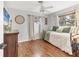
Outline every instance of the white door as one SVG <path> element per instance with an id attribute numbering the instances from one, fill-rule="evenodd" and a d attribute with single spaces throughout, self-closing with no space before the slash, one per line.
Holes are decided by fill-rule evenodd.
<path id="1" fill-rule="evenodd" d="M 1 46 L 1 45 L 3 42 L 3 3 L 4 2 L 0 1 L 0 57 L 3 57 L 3 50 Z"/>
<path id="2" fill-rule="evenodd" d="M 34 38 L 36 39 L 40 39 L 40 35 L 39 37 L 40 31 L 40 26 L 39 22 L 34 22 Z"/>

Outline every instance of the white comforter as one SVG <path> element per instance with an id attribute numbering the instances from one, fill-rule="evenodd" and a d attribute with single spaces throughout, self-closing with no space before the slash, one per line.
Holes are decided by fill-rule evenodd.
<path id="1" fill-rule="evenodd" d="M 61 33 L 50 31 L 50 33 L 49 42 L 62 50 L 70 54 L 71 56 L 72 54 L 72 49 L 70 39 L 70 34 L 68 33 Z"/>

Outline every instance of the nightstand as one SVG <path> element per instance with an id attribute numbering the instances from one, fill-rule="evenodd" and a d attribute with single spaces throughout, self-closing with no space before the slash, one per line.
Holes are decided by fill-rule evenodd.
<path id="1" fill-rule="evenodd" d="M 73 52 L 73 56 L 79 56 L 79 34 L 73 36 L 72 48 Z"/>

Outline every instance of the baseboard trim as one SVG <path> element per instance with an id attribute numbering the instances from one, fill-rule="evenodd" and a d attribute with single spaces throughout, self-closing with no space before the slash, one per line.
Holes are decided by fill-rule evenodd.
<path id="1" fill-rule="evenodd" d="M 31 41 L 35 41 L 33 40 L 29 40 L 31 39 L 27 40 L 21 40 L 17 42 L 19 43 Z M 37 40 L 41 40 L 39 39 L 34 39 Z"/>
<path id="2" fill-rule="evenodd" d="M 24 42 L 27 41 L 31 41 L 29 40 L 19 40 L 18 43 Z"/>

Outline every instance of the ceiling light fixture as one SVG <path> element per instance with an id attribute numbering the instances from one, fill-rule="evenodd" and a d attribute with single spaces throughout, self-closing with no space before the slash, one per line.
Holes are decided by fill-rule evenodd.
<path id="1" fill-rule="evenodd" d="M 40 11 L 41 15 L 43 15 L 44 17 L 45 13 L 45 12 L 49 12 L 50 11 L 46 10 L 54 7 L 52 6 L 45 7 L 44 5 L 44 1 L 38 1 L 38 2 L 40 5 Z"/>

